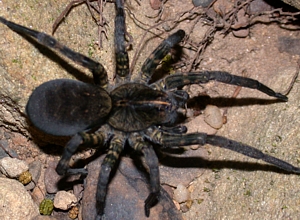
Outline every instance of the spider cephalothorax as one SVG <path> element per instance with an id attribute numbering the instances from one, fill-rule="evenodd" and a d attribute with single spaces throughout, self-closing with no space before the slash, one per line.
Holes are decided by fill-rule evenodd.
<path id="1" fill-rule="evenodd" d="M 229 149 L 253 158 L 261 159 L 282 169 L 295 173 L 300 173 L 300 168 L 264 153 L 252 147 L 223 137 L 201 133 L 186 133 L 186 128 L 178 123 L 178 118 L 186 104 L 189 97 L 185 91 L 176 89 L 191 84 L 207 83 L 211 80 L 256 89 L 268 95 L 287 102 L 287 97 L 274 91 L 261 83 L 249 78 L 232 75 L 226 72 L 216 71 L 208 71 L 172 74 L 154 83 L 149 83 L 151 76 L 162 58 L 168 53 L 173 46 L 177 44 L 184 38 L 185 34 L 183 30 L 179 30 L 171 35 L 158 46 L 144 63 L 141 69 L 139 77 L 134 80 L 130 80 L 128 57 L 125 44 L 125 21 L 122 0 L 116 0 L 115 38 L 116 68 L 116 86 L 111 90 L 105 88 L 113 88 L 108 86 L 107 73 L 101 64 L 64 46 L 48 35 L 19 25 L 0 17 L 0 21 L 16 32 L 29 36 L 35 39 L 41 44 L 58 51 L 65 56 L 87 68 L 93 73 L 94 85 L 68 79 L 58 79 L 47 82 L 35 89 L 29 99 L 26 109 L 28 117 L 35 127 L 46 133 L 58 136 L 71 136 L 56 170 L 61 175 L 70 174 L 85 173 L 85 169 L 73 169 L 69 167 L 70 159 L 80 145 L 98 145 L 104 147 L 108 146 L 107 154 L 103 162 L 99 178 L 96 196 L 98 217 L 103 215 L 106 195 L 110 173 L 124 148 L 125 144 L 142 153 L 149 171 L 151 192 L 145 202 L 145 215 L 150 216 L 150 208 L 156 204 L 159 199 L 160 185 L 159 177 L 158 160 L 152 146 L 156 145 L 166 148 L 197 144 L 209 144 Z"/>

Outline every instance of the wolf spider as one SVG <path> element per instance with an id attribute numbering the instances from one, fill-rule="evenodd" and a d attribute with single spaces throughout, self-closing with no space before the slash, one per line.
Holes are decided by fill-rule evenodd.
<path id="1" fill-rule="evenodd" d="M 286 96 L 276 92 L 254 79 L 233 75 L 229 73 L 220 71 L 208 71 L 180 73 L 169 75 L 153 83 L 149 83 L 156 68 L 160 62 L 167 54 L 173 46 L 177 44 L 184 38 L 185 34 L 184 30 L 179 30 L 172 34 L 157 47 L 143 64 L 138 78 L 131 80 L 129 70 L 129 61 L 125 41 L 125 20 L 122 0 L 116 0 L 115 37 L 116 77 L 116 83 L 115 87 L 109 84 L 105 68 L 99 63 L 81 54 L 75 52 L 58 42 L 53 37 L 17 24 L 0 17 L 0 21 L 14 31 L 33 38 L 41 44 L 57 51 L 77 63 L 89 69 L 93 75 L 94 85 L 70 79 L 57 79 L 46 82 L 35 89 L 31 95 L 26 107 L 27 116 L 34 126 L 43 132 L 57 136 L 67 136 L 71 137 L 56 168 L 57 173 L 61 175 L 86 174 L 86 170 L 82 168 L 69 168 L 69 162 L 71 157 L 76 151 L 80 145 L 91 146 L 99 146 L 107 149 L 107 154 L 102 164 L 98 182 L 96 195 L 98 219 L 104 214 L 106 194 L 111 172 L 126 144 L 134 150 L 142 153 L 149 171 L 150 185 L 150 193 L 144 202 L 145 216 L 150 216 L 150 210 L 159 200 L 160 185 L 158 159 L 152 145 L 157 145 L 164 149 L 197 144 L 201 145 L 208 144 L 225 148 L 243 154 L 247 156 L 265 161 L 291 173 L 300 173 L 300 169 L 284 161 L 266 154 L 248 145 L 216 135 L 209 135 L 205 133 L 187 133 L 187 128 L 179 123 L 179 119 L 185 110 L 189 95 L 185 91 L 178 89 L 186 85 L 207 83 L 212 80 L 258 90 L 268 95 L 283 101 L 288 101 Z"/>

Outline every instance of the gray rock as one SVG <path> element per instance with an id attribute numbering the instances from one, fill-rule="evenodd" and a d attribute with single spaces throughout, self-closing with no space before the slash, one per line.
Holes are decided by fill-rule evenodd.
<path id="1" fill-rule="evenodd" d="M 31 173 L 32 177 L 32 181 L 36 184 L 38 181 L 40 177 L 41 173 L 41 169 L 42 165 L 40 161 L 35 161 L 29 164 L 29 172 Z"/>
<path id="2" fill-rule="evenodd" d="M 58 186 L 59 185 L 57 185 L 59 181 L 62 177 L 56 173 L 55 168 L 57 164 L 57 162 L 51 162 L 47 165 L 49 165 L 45 172 L 44 180 L 46 189 L 47 192 L 51 194 L 59 191 Z"/>
<path id="3" fill-rule="evenodd" d="M 208 7 L 209 5 L 212 1 L 213 0 L 192 0 L 193 5 L 197 7 L 200 6 L 204 7 Z"/>

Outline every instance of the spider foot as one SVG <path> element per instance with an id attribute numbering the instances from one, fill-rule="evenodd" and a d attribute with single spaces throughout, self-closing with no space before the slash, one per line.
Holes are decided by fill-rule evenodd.
<path id="1" fill-rule="evenodd" d="M 66 160 L 61 159 L 58 164 L 56 168 L 56 172 L 60 175 L 75 175 L 79 174 L 83 175 L 87 175 L 88 173 L 87 169 L 83 168 L 69 168 L 68 161 Z"/>
<path id="2" fill-rule="evenodd" d="M 71 168 L 73 169 L 68 169 L 66 172 L 67 175 L 75 175 L 79 174 L 83 175 L 87 175 L 88 173 L 87 169 L 83 168 Z"/>
<path id="3" fill-rule="evenodd" d="M 103 201 L 99 202 L 98 200 L 97 205 L 97 214 L 96 219 L 99 220 L 105 219 L 104 214 L 105 202 L 101 202 Z"/>
<path id="4" fill-rule="evenodd" d="M 105 220 L 107 218 L 103 215 L 97 215 L 95 219 L 96 220 Z"/>
<path id="5" fill-rule="evenodd" d="M 158 203 L 160 194 L 159 192 L 153 192 L 149 194 L 149 195 L 145 201 L 145 207 L 144 205 L 145 212 L 145 214 L 148 218 L 150 215 L 150 208 L 154 206 Z"/>
<path id="6" fill-rule="evenodd" d="M 66 174 L 68 169 L 69 169 L 68 161 L 63 159 L 61 159 L 58 164 L 56 168 L 56 172 L 60 175 L 64 175 Z"/>
<path id="7" fill-rule="evenodd" d="M 182 125 L 178 126 L 169 128 L 171 127 L 169 127 L 161 126 L 160 129 L 164 132 L 166 132 L 174 134 L 183 134 L 187 132 L 187 127 Z"/>
<path id="8" fill-rule="evenodd" d="M 275 95 L 274 96 L 279 99 L 284 101 L 288 101 L 288 100 L 287 96 L 284 95 L 280 93 L 275 93 Z"/>

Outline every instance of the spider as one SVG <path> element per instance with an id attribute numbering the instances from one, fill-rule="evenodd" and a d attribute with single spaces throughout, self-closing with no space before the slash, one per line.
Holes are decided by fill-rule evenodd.
<path id="1" fill-rule="evenodd" d="M 170 75 L 150 84 L 151 77 L 162 58 L 168 53 L 173 46 L 181 42 L 185 35 L 184 30 L 179 30 L 172 34 L 156 48 L 142 66 L 139 76 L 135 80 L 130 79 L 128 54 L 126 50 L 124 6 L 122 0 L 116 0 L 115 35 L 116 79 L 115 87 L 109 84 L 106 71 L 102 64 L 74 51 L 63 45 L 47 34 L 30 29 L 12 22 L 0 17 L 0 21 L 14 31 L 33 38 L 41 44 L 59 52 L 73 61 L 89 69 L 93 75 L 94 85 L 75 80 L 67 79 L 57 79 L 46 82 L 35 89 L 31 95 L 26 107 L 27 116 L 34 126 L 43 132 L 57 136 L 70 136 L 70 140 L 66 145 L 61 158 L 56 168 L 57 173 L 61 175 L 84 174 L 88 172 L 83 168 L 70 168 L 69 163 L 71 157 L 81 145 L 88 146 L 98 146 L 106 149 L 107 153 L 101 167 L 97 188 L 96 198 L 97 220 L 104 214 L 106 195 L 111 172 L 115 166 L 125 146 L 129 146 L 134 150 L 142 154 L 149 171 L 150 187 L 150 193 L 145 200 L 144 207 L 145 215 L 149 217 L 151 208 L 159 201 L 160 193 L 160 185 L 158 159 L 153 148 L 154 145 L 163 148 L 174 148 L 197 144 L 201 145 L 208 144 L 228 149 L 243 154 L 247 156 L 265 161 L 291 173 L 300 173 L 300 169 L 282 160 L 266 154 L 255 148 L 239 142 L 215 135 L 209 135 L 205 133 L 187 133 L 187 128 L 180 124 L 180 119 L 184 114 L 189 95 L 183 90 L 178 89 L 186 85 L 207 83 L 212 80 L 258 90 L 270 96 L 283 101 L 289 100 L 286 96 L 276 92 L 258 81 L 250 78 L 237 76 L 221 71 L 208 71 L 180 73 Z"/>

